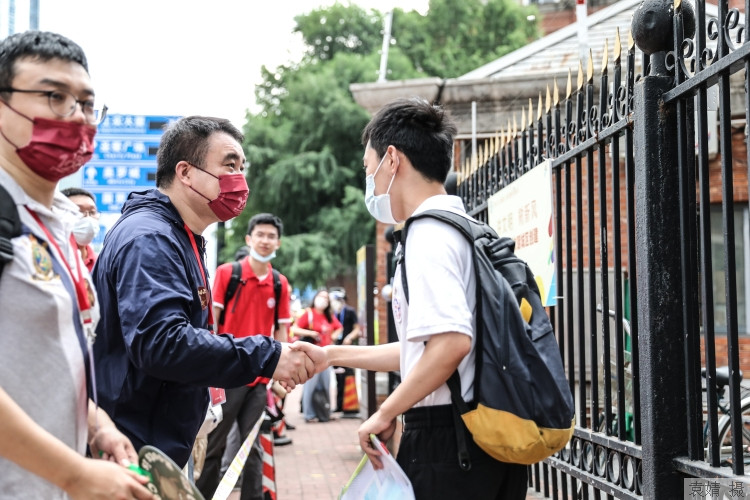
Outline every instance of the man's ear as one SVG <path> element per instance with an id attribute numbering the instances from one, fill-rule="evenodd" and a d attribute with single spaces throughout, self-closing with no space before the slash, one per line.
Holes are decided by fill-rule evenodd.
<path id="1" fill-rule="evenodd" d="M 250 246 L 251 242 L 251 238 L 250 235 L 246 234 L 245 237 L 245 242 L 247 246 Z"/>
<path id="2" fill-rule="evenodd" d="M 183 160 L 179 162 L 175 165 L 175 178 L 181 182 L 186 185 L 190 185 L 190 175 L 191 165 L 187 162 Z"/>

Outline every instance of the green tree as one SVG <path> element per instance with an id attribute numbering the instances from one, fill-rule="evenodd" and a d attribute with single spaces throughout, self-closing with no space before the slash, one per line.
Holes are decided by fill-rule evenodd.
<path id="1" fill-rule="evenodd" d="M 362 245 L 375 242 L 374 223 L 363 204 L 363 188 L 361 131 L 369 119 L 368 113 L 354 102 L 349 87 L 352 83 L 371 82 L 377 78 L 382 42 L 383 13 L 373 10 L 368 12 L 357 6 L 337 4 L 295 17 L 297 30 L 308 48 L 302 59 L 273 69 L 262 68 L 263 82 L 255 88 L 260 112 L 247 114 L 244 145 L 250 165 L 247 172 L 251 192 L 246 211 L 231 224 L 222 259 L 229 260 L 244 240 L 248 218 L 257 212 L 272 212 L 281 217 L 285 225 L 281 251 L 274 264 L 288 276 L 294 286 L 320 285 L 337 276 L 354 272 L 356 250 Z M 474 69 L 524 44 L 537 31 L 526 19 L 528 12 L 510 0 L 432 0 L 427 15 L 395 9 L 388 63 L 388 78 L 392 80 L 429 76 L 454 77 Z"/>

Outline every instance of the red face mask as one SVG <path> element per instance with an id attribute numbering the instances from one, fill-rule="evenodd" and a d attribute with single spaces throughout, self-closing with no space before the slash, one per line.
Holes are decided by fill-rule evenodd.
<path id="1" fill-rule="evenodd" d="M 36 174 L 49 181 L 56 182 L 65 177 L 78 171 L 93 156 L 93 140 L 97 130 L 90 125 L 69 121 L 55 120 L 37 117 L 32 119 L 8 106 L 12 110 L 21 116 L 30 120 L 33 124 L 32 138 L 26 146 L 19 148 L 9 140 L 0 129 L 0 134 L 7 141 L 16 148 L 16 152 L 21 160 Z"/>
<path id="2" fill-rule="evenodd" d="M 217 177 L 206 170 L 200 169 L 209 175 L 219 180 L 220 192 L 216 199 L 212 200 L 190 186 L 197 193 L 209 201 L 208 205 L 220 221 L 226 221 L 237 216 L 241 213 L 245 206 L 249 195 L 249 191 L 244 174 L 239 173 L 235 174 L 224 174 Z"/>

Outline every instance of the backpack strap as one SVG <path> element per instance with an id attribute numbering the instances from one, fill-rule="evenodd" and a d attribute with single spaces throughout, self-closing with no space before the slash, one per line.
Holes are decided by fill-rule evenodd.
<path id="1" fill-rule="evenodd" d="M 274 333 L 279 327 L 279 305 L 281 294 L 282 286 L 279 271 L 272 268 L 273 284 L 274 294 L 275 298 L 274 321 Z"/>
<path id="2" fill-rule="evenodd" d="M 13 249 L 11 239 L 21 235 L 21 222 L 15 202 L 6 189 L 0 184 L 0 277 L 5 265 L 13 260 Z"/>
<path id="3" fill-rule="evenodd" d="M 487 225 L 477 222 L 451 211 L 436 209 L 431 209 L 409 217 L 406 221 L 402 230 L 399 231 L 397 236 L 400 237 L 401 247 L 401 253 L 398 261 L 401 265 L 401 270 L 402 288 L 408 305 L 409 297 L 408 283 L 406 277 L 405 259 L 406 247 L 406 239 L 409 226 L 416 220 L 426 218 L 431 218 L 436 219 L 450 225 L 460 232 L 468 241 L 473 249 L 474 241 L 482 237 L 497 238 L 497 235 L 493 229 Z"/>
<path id="4" fill-rule="evenodd" d="M 232 273 L 226 289 L 224 300 L 224 307 L 221 312 L 218 319 L 218 324 L 223 326 L 225 319 L 225 315 L 229 302 L 236 292 L 239 285 L 246 283 L 241 279 L 242 275 L 241 261 L 232 261 Z"/>
<path id="5" fill-rule="evenodd" d="M 486 234 L 493 231 L 487 226 L 488 232 L 483 225 L 474 223 L 469 219 L 453 212 L 445 210 L 427 210 L 411 217 L 406 221 L 399 235 L 401 244 L 401 253 L 399 257 L 399 262 L 401 266 L 401 280 L 407 305 L 409 301 L 409 295 L 405 264 L 406 240 L 409 226 L 416 220 L 423 218 L 434 218 L 450 225 L 460 232 L 469 242 L 474 253 L 474 240 Z M 451 392 L 454 426 L 457 443 L 459 468 L 468 472 L 472 466 L 468 450 L 465 425 L 460 415 L 466 413 L 471 409 L 462 397 L 461 392 L 460 376 L 457 368 L 446 382 Z M 477 276 L 477 295 L 480 291 L 480 284 Z"/>

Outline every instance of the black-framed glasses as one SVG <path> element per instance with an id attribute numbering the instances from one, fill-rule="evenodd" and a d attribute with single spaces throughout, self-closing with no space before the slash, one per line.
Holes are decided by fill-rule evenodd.
<path id="1" fill-rule="evenodd" d="M 9 88 L 0 88 L 0 92 L 19 93 L 35 93 L 47 96 L 50 109 L 57 116 L 63 118 L 69 117 L 75 113 L 77 105 L 80 104 L 87 123 L 95 126 L 100 124 L 106 115 L 107 109 L 106 105 L 97 103 L 93 98 L 81 100 L 71 93 L 63 90 L 32 90 Z"/>

